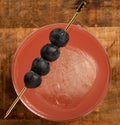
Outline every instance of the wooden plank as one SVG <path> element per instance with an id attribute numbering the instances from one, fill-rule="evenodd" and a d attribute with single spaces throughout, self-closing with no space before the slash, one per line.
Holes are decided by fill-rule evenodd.
<path id="1" fill-rule="evenodd" d="M 120 123 L 120 122 L 116 122 L 102 121 L 98 121 L 97 123 L 94 121 L 83 121 L 85 122 L 81 121 L 69 122 L 55 122 L 44 120 L 2 120 L 1 122 L 0 120 L 1 125 L 7 125 L 7 124 L 11 125 L 15 124 L 13 125 L 23 125 L 21 124 L 26 125 L 119 125 Z"/>
<path id="2" fill-rule="evenodd" d="M 46 1 L 40 0 L 23 0 L 25 1 L 17 0 L 1 0 L 0 3 L 0 18 L 1 18 L 0 22 L 0 26 L 1 28 L 6 27 L 12 28 L 13 27 L 33 27 L 47 25 L 47 24 L 61 22 L 61 23 L 68 22 L 71 18 L 72 17 L 76 7 L 77 7 L 81 0 L 72 0 L 68 1 L 64 0 L 44 0 Z M 80 24 L 83 26 L 96 26 L 94 25 L 101 26 L 120 26 L 120 1 L 118 0 L 85 0 L 87 1 L 87 5 L 86 6 L 82 11 L 77 19 L 76 18 L 75 24 Z"/>
<path id="3" fill-rule="evenodd" d="M 16 95 L 12 84 L 11 73 L 11 65 L 13 57 L 17 48 L 21 43 L 24 37 L 33 31 L 37 29 L 29 28 L 3 28 L 5 29 L 0 29 L 0 103 L 1 101 L 0 105 L 0 123 L 2 123 L 2 125 L 9 124 L 18 124 L 18 125 L 22 123 L 29 124 L 35 124 L 37 125 L 38 123 L 43 124 L 57 124 L 57 123 L 49 121 L 40 118 L 32 113 L 20 102 L 19 102 L 11 113 L 8 118 L 10 120 L 2 120 L 3 117 L 6 111 L 16 97 Z M 112 72 L 112 77 L 110 86 L 106 97 L 105 98 L 93 112 L 87 116 L 79 120 L 76 120 L 72 122 L 66 123 L 58 123 L 58 124 L 62 125 L 66 124 L 71 125 L 82 125 L 86 124 L 93 125 L 102 125 L 100 124 L 107 125 L 116 125 L 120 123 L 120 27 L 86 27 L 86 29 L 96 36 L 100 41 L 102 45 L 106 48 L 109 58 L 111 66 Z M 14 120 L 14 119 L 18 119 L 19 120 Z"/>

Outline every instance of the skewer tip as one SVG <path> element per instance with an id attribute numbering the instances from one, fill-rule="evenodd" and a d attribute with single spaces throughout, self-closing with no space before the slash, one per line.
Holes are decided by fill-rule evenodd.
<path id="1" fill-rule="evenodd" d="M 28 88 L 24 87 L 21 91 L 18 96 L 14 101 L 8 110 L 7 110 L 6 114 L 3 119 L 5 119 L 10 113 L 17 103 L 26 90 Z"/>
<path id="2" fill-rule="evenodd" d="M 6 119 L 7 115 L 5 115 L 3 119 Z"/>

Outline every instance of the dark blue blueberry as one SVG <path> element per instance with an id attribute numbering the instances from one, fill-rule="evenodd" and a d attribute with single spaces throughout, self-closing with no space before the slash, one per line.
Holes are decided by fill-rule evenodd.
<path id="1" fill-rule="evenodd" d="M 61 28 L 59 28 L 52 30 L 50 33 L 49 38 L 52 44 L 53 44 L 59 47 L 63 47 L 67 44 L 69 39 L 69 35 L 65 30 Z"/>
<path id="2" fill-rule="evenodd" d="M 32 71 L 30 71 L 26 73 L 24 77 L 24 82 L 26 87 L 29 88 L 35 88 L 39 86 L 41 84 L 42 80 L 40 76 L 41 75 L 39 75 L 36 73 Z"/>
<path id="3" fill-rule="evenodd" d="M 46 45 L 42 47 L 41 52 L 41 54 L 42 58 L 43 58 L 48 61 L 55 61 L 60 55 L 60 51 L 58 47 L 52 44 L 46 44 Z"/>
<path id="4" fill-rule="evenodd" d="M 50 71 L 50 67 L 49 62 L 42 58 L 37 58 L 33 61 L 31 70 L 40 75 L 45 75 Z"/>

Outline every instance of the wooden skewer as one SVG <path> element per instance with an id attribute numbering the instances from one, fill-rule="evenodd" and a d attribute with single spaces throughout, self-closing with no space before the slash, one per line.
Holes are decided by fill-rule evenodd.
<path id="1" fill-rule="evenodd" d="M 67 25 L 65 29 L 67 32 L 68 29 L 74 21 L 78 15 L 82 8 L 82 7 L 87 3 L 83 0 L 77 9 L 76 13 L 74 15 L 70 21 Z"/>
<path id="2" fill-rule="evenodd" d="M 17 103 L 21 97 L 25 92 L 27 88 L 25 86 L 21 91 L 18 96 L 14 101 L 6 113 L 5 118 L 4 116 L 4 120 L 10 113 Z"/>
<path id="3" fill-rule="evenodd" d="M 18 96 L 14 101 L 6 113 L 5 118 L 4 116 L 4 120 L 10 113 L 17 103 L 22 96 L 25 92 L 27 89 L 25 86 L 21 91 Z M 68 24 L 65 29 L 67 32 L 68 29 L 74 21 L 77 16 L 82 8 L 86 3 L 85 1 L 82 1 L 76 12 Z"/>

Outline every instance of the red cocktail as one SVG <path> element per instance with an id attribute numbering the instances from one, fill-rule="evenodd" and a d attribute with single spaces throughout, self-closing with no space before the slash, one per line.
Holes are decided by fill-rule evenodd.
<path id="1" fill-rule="evenodd" d="M 28 89 L 21 98 L 21 100 L 27 108 L 37 115 L 44 118 L 51 120 L 58 121 L 66 121 L 82 117 L 91 112 L 104 97 L 108 88 L 110 77 L 110 70 L 109 61 L 105 51 L 97 39 L 83 28 L 80 28 L 75 25 L 71 25 L 67 32 L 69 33 L 70 37 L 69 42 L 66 47 L 60 48 L 61 53 L 59 58 L 55 62 L 51 62 L 50 65 L 51 66 L 49 74 L 48 74 L 42 78 L 42 84 L 37 88 L 32 89 Z M 49 42 L 49 34 L 53 29 L 58 28 L 65 28 L 67 24 L 53 24 L 41 28 L 27 37 L 17 51 L 15 57 L 13 61 L 12 73 L 13 83 L 15 89 L 18 95 L 24 85 L 24 76 L 26 72 L 30 69 L 32 62 L 35 58 L 40 56 L 40 50 L 42 46 Z"/>

